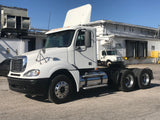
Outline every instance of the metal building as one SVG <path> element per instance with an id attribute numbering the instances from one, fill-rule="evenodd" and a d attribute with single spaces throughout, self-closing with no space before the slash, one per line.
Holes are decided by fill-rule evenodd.
<path id="1" fill-rule="evenodd" d="M 34 29 L 36 28 L 30 28 L 30 17 L 28 17 L 28 10 L 23 8 L 11 7 L 0 5 L 0 62 L 9 57 L 11 57 L 22 54 L 22 53 L 37 49 L 42 48 L 44 44 L 46 37 L 44 33 L 48 30 Z"/>

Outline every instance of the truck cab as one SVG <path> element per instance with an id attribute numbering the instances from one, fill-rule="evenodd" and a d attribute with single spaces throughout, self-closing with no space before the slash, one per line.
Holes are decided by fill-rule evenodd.
<path id="1" fill-rule="evenodd" d="M 117 54 L 116 50 L 108 49 L 103 49 L 105 50 L 101 50 L 100 53 L 100 60 L 101 64 L 109 67 L 111 63 L 112 64 L 114 62 L 120 62 L 121 61 L 122 63 L 123 59 L 121 56 L 117 55 Z"/>
<path id="2" fill-rule="evenodd" d="M 98 85 L 99 86 L 107 86 L 107 76 L 105 72 L 101 71 L 93 71 L 97 68 L 96 45 L 96 38 L 95 29 L 88 27 L 78 26 L 74 27 L 52 30 L 46 33 L 48 35 L 46 43 L 45 48 L 25 53 L 20 56 L 14 57 L 11 61 L 11 69 L 8 76 L 9 85 L 10 89 L 15 91 L 22 92 L 28 94 L 34 94 L 38 95 L 45 94 L 50 94 L 50 100 L 55 102 L 59 102 L 65 100 L 66 96 L 72 93 L 67 93 L 70 91 L 78 91 L 82 88 L 86 89 L 92 86 Z M 94 83 L 90 82 L 94 80 Z M 52 92 L 54 87 L 54 93 Z M 73 88 L 75 90 L 69 90 Z"/>

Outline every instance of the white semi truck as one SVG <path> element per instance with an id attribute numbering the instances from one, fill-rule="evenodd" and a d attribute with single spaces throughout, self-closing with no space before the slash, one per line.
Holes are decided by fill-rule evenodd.
<path id="1" fill-rule="evenodd" d="M 117 50 L 116 49 L 112 47 L 113 39 L 111 39 L 115 36 L 113 35 L 107 35 L 109 36 L 97 37 L 97 57 L 98 65 L 103 65 L 109 67 L 110 64 L 121 61 L 124 62 L 124 60 L 121 56 L 117 54 Z"/>
<path id="2" fill-rule="evenodd" d="M 46 43 L 45 48 L 26 53 L 19 56 L 14 57 L 11 61 L 11 68 L 8 77 L 9 86 L 11 90 L 31 95 L 44 95 L 52 102 L 58 103 L 62 103 L 67 101 L 71 99 L 74 94 L 82 89 L 88 89 L 108 86 L 109 85 L 124 91 L 130 91 L 134 90 L 136 86 L 143 89 L 150 86 L 151 79 L 153 79 L 153 75 L 151 69 L 127 69 L 122 63 L 112 64 L 109 68 L 103 67 L 97 67 L 96 34 L 96 29 L 91 27 L 79 26 L 75 26 L 73 27 L 65 27 L 61 29 L 52 30 L 46 33 L 48 35 Z"/>
<path id="3" fill-rule="evenodd" d="M 122 63 L 124 61 L 122 57 L 119 55 L 117 55 L 116 50 L 112 49 L 102 49 L 104 50 L 100 50 L 99 53 L 99 57 L 97 57 L 98 62 L 101 66 L 102 65 L 109 67 L 112 63 L 119 62 L 121 61 Z"/>

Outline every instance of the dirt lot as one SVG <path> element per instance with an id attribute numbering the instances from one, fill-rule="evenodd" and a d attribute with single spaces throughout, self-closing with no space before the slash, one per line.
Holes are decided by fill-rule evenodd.
<path id="1" fill-rule="evenodd" d="M 0 77 L 0 120 L 136 120 L 155 120 L 159 119 L 160 107 L 160 69 L 160 65 L 147 64 L 145 65 L 131 65 L 128 67 L 136 67 L 141 68 L 148 67 L 152 69 L 154 74 L 154 79 L 152 82 L 151 88 L 143 90 L 136 90 L 132 92 L 128 92 L 114 91 L 110 89 L 106 88 L 97 89 L 89 90 L 84 92 L 80 92 L 73 101 L 63 104 L 58 105 L 50 102 L 46 100 L 44 100 L 40 97 L 29 98 L 22 94 L 15 92 L 9 90 L 7 81 L 5 77 Z"/>

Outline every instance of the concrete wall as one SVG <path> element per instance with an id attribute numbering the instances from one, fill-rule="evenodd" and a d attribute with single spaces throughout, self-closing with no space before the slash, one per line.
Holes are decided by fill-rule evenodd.
<path id="1" fill-rule="evenodd" d="M 152 40 L 148 41 L 148 56 L 151 56 L 151 51 L 160 51 L 160 41 L 155 40 Z"/>
<path id="2" fill-rule="evenodd" d="M 28 41 L 26 40 L 19 39 L 15 39 L 1 38 L 0 41 L 0 61 L 1 63 L 4 59 L 18 55 L 22 55 L 20 54 L 24 53 L 28 51 Z"/>
<path id="3" fill-rule="evenodd" d="M 36 49 L 40 49 L 44 47 L 44 39 L 40 37 L 36 37 Z"/>

